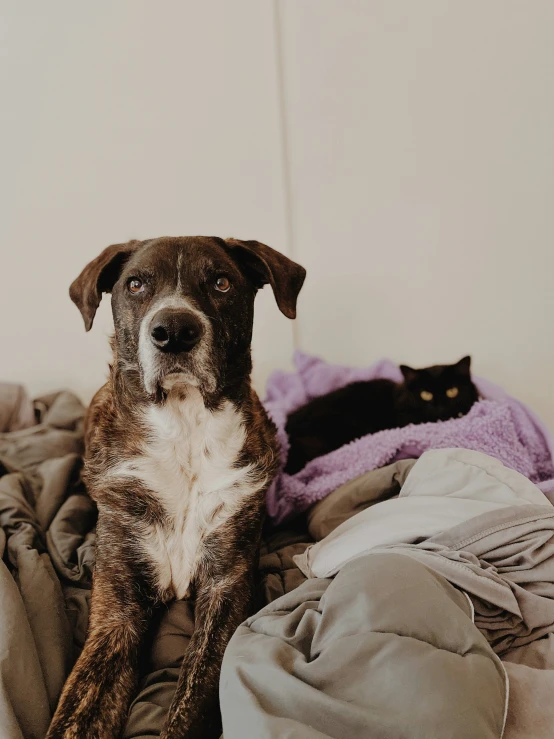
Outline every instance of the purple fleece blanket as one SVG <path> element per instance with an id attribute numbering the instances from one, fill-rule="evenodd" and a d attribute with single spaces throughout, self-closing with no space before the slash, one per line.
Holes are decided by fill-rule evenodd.
<path id="1" fill-rule="evenodd" d="M 388 360 L 382 360 L 368 368 L 358 369 L 328 364 L 321 359 L 297 352 L 294 359 L 296 372 L 276 372 L 269 378 L 265 407 L 276 425 L 281 446 L 281 470 L 269 490 L 267 497 L 268 513 L 278 523 L 291 514 L 301 512 L 330 493 L 340 485 L 371 470 L 403 458 L 418 457 L 428 449 L 455 447 L 480 451 L 495 457 L 535 482 L 550 497 L 554 490 L 554 438 L 539 418 L 523 404 L 505 393 L 501 388 L 485 380 L 473 378 L 482 398 L 465 417 L 442 422 L 421 424 L 383 431 L 363 437 L 311 462 L 293 476 L 283 473 L 289 447 L 285 427 L 287 414 L 314 398 L 355 381 L 383 378 L 401 382 L 402 376 L 398 367 Z"/>

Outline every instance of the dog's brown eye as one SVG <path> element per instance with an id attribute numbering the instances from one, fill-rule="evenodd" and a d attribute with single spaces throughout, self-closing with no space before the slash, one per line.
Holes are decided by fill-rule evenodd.
<path id="1" fill-rule="evenodd" d="M 134 294 L 140 293 L 144 290 L 144 286 L 142 281 L 138 278 L 134 278 L 129 281 L 128 286 L 129 291 Z"/>
<path id="2" fill-rule="evenodd" d="M 221 292 L 227 292 L 230 288 L 231 284 L 228 278 L 224 276 L 219 276 L 216 280 L 215 285 L 216 289 Z"/>

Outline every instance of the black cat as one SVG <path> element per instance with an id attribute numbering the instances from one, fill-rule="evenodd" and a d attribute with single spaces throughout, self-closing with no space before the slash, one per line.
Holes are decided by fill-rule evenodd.
<path id="1" fill-rule="evenodd" d="M 360 437 L 387 429 L 422 423 L 449 419 L 466 415 L 478 398 L 478 392 L 471 379 L 470 368 L 471 358 L 466 356 L 454 365 L 441 365 L 420 369 L 414 369 L 401 364 L 404 382 L 398 384 L 386 379 L 355 382 L 328 394 L 314 399 L 289 415 L 286 426 L 290 447 L 285 473 L 295 474 L 314 458 L 324 455 Z"/>

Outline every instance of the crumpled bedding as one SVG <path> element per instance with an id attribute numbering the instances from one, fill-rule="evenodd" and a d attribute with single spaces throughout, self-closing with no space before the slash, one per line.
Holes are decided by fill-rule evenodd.
<path id="1" fill-rule="evenodd" d="M 426 452 L 413 466 L 398 497 L 378 504 L 343 523 L 324 539 L 308 548 L 294 560 L 307 576 L 328 577 L 334 575 L 347 563 L 364 553 L 392 552 L 416 559 L 468 594 L 473 603 L 476 624 L 497 653 L 502 656 L 514 648 L 530 644 L 554 632 L 554 508 L 534 485 L 522 476 L 483 454 L 467 450 L 456 449 Z M 431 523 L 415 514 L 413 503 L 420 505 L 436 498 L 443 504 L 436 509 Z"/>
<path id="2" fill-rule="evenodd" d="M 529 509 L 538 506 L 537 516 L 554 517 L 554 508 L 536 486 L 523 476 L 501 464 L 498 460 L 478 452 L 464 449 L 430 450 L 420 458 L 409 462 L 409 471 L 397 496 L 365 510 L 345 521 L 321 541 L 311 546 L 295 561 L 307 576 L 328 577 L 335 575 L 345 563 L 364 552 L 394 545 L 415 545 L 428 548 L 427 542 L 460 528 L 462 541 L 466 538 L 464 524 L 471 526 L 470 522 L 500 527 L 502 509 L 522 507 L 522 512 L 510 511 L 509 520 L 527 520 Z M 363 484 L 360 477 L 358 484 Z"/>
<path id="3" fill-rule="evenodd" d="M 23 386 L 13 383 L 0 383 L 0 433 L 19 430 L 34 425 L 35 421 L 35 409 Z"/>
<path id="4" fill-rule="evenodd" d="M 447 573 L 398 551 L 366 554 L 346 564 L 334 578 L 307 578 L 293 561 L 310 546 L 359 513 L 401 493 L 415 461 L 403 460 L 346 483 L 293 522 L 265 528 L 258 575 L 256 615 L 236 633 L 225 658 L 221 692 L 225 739 L 248 736 L 358 737 L 477 736 L 500 736 L 506 715 L 506 671 L 511 681 L 505 735 L 509 739 L 546 739 L 554 718 L 550 700 L 554 659 L 552 634 L 511 647 L 499 657 L 475 624 L 487 602 L 470 601 Z M 40 424 L 0 436 L 0 599 L 2 614 L 0 633 L 0 736 L 4 739 L 43 739 L 65 678 L 83 645 L 87 626 L 91 576 L 93 570 L 96 512 L 80 481 L 83 407 L 71 393 L 58 393 L 39 400 Z M 130 709 L 124 737 L 158 737 L 175 688 L 180 665 L 194 627 L 194 603 L 181 600 L 160 611 L 144 648 L 141 683 Z M 436 661 L 437 669 L 422 683 L 422 666 Z M 463 716 L 470 733 L 459 734 L 456 716 Z M 411 651 L 404 662 L 404 644 L 409 642 Z M 532 586 L 534 596 L 541 598 L 540 587 Z M 391 638 L 387 646 L 382 641 L 385 631 Z M 525 702 L 532 687 L 534 702 Z"/>
<path id="5" fill-rule="evenodd" d="M 0 470 L 5 473 L 0 478 L 0 548 L 3 558 L 0 568 L 0 602 L 2 606 L 2 628 L 0 632 L 0 697 L 0 736 L 8 738 L 22 737 L 43 738 L 74 655 L 72 628 L 84 638 L 85 619 L 79 617 L 87 606 L 82 590 L 73 596 L 75 577 L 67 579 L 63 589 L 55 566 L 63 563 L 64 541 L 64 518 L 74 499 L 92 509 L 91 502 L 76 485 L 81 464 L 83 408 L 74 396 L 63 393 L 43 401 L 47 411 L 41 424 L 26 429 L 0 435 Z M 66 567 L 68 571 L 79 564 L 69 560 Z M 64 590 L 72 609 L 66 612 Z M 66 501 L 68 491 L 76 494 Z"/>
<path id="6" fill-rule="evenodd" d="M 428 739 L 432 737 L 498 739 L 503 733 L 507 707 L 506 675 L 501 663 L 472 622 L 470 604 L 461 592 L 423 565 L 392 553 L 377 556 L 367 555 L 347 564 L 334 579 L 312 579 L 271 604 L 240 626 L 230 642 L 223 661 L 220 693 L 225 739 L 251 737 L 301 739 Z"/>
<path id="7" fill-rule="evenodd" d="M 427 452 L 417 461 L 405 460 L 353 480 L 316 505 L 309 514 L 309 531 L 319 540 L 294 558 L 308 577 L 318 576 L 287 596 L 282 597 L 243 624 L 232 638 L 224 659 L 221 697 L 226 739 L 239 737 L 249 724 L 264 726 L 264 736 L 364 737 L 465 736 L 503 736 L 507 739 L 546 739 L 552 736 L 554 712 L 551 696 L 554 672 L 554 508 L 528 480 L 489 457 L 473 451 L 456 449 Z M 473 678 L 471 665 L 454 657 L 474 653 L 476 634 L 484 638 L 481 656 L 487 660 L 484 670 L 499 664 L 491 655 L 502 658 L 505 692 L 487 695 Z M 443 496 L 443 531 L 428 530 L 426 520 L 419 519 L 419 534 L 415 527 L 411 504 Z M 404 676 L 416 674 L 421 709 L 411 708 L 411 726 L 401 700 L 395 703 L 394 689 L 411 698 L 410 687 L 405 687 Z M 472 714 L 457 702 L 458 694 L 436 704 L 432 700 L 452 679 L 474 710 Z M 470 619 L 460 622 L 460 613 L 453 614 L 447 584 L 468 600 Z M 471 720 L 482 720 L 484 715 L 495 717 L 487 725 L 473 726 Z M 438 667 L 446 649 L 454 661 Z M 383 695 L 374 683 L 377 675 L 387 687 Z M 412 673 L 411 654 L 415 647 L 419 655 Z M 396 529 L 389 512 L 396 506 Z M 451 507 L 455 510 L 454 523 L 449 527 Z M 498 685 L 499 673 L 486 684 Z M 450 642 L 446 647 L 442 639 L 446 629 Z M 506 722 L 499 725 L 498 718 L 505 711 Z M 326 617 L 340 611 L 341 618 Z M 403 527 L 403 515 L 410 524 Z"/>
<path id="8" fill-rule="evenodd" d="M 388 360 L 381 360 L 370 367 L 357 369 L 328 364 L 319 358 L 296 352 L 295 357 L 296 373 L 275 372 L 269 379 L 264 405 L 277 427 L 281 451 L 281 470 L 268 491 L 267 502 L 269 515 L 278 522 L 309 507 L 352 478 L 400 459 L 418 457 L 427 449 L 457 447 L 472 449 L 489 454 L 542 486 L 546 494 L 554 494 L 554 438 L 542 421 L 526 406 L 489 381 L 473 378 L 483 400 L 475 404 L 467 416 L 439 423 L 431 423 L 386 430 L 360 438 L 328 454 L 312 460 L 296 474 L 290 476 L 284 472 L 289 445 L 285 427 L 288 414 L 314 397 L 324 394 L 355 381 L 384 378 L 399 382 L 402 378 L 399 367 Z"/>

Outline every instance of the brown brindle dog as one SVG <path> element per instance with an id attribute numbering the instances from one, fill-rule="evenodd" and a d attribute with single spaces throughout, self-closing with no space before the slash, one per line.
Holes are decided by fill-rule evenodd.
<path id="1" fill-rule="evenodd" d="M 93 399 L 86 422 L 85 481 L 98 506 L 97 545 L 89 630 L 85 646 L 65 686 L 47 739 L 112 739 L 121 733 L 136 683 L 140 647 L 155 607 L 171 599 L 195 597 L 195 626 L 162 736 L 166 738 L 219 737 L 218 683 L 223 652 L 236 627 L 248 616 L 266 491 L 277 467 L 277 449 L 274 429 L 250 383 L 253 306 L 257 289 L 271 283 L 279 309 L 289 318 L 295 318 L 297 297 L 305 277 L 305 269 L 260 242 L 193 237 L 154 239 L 110 246 L 88 265 L 72 285 L 69 294 L 78 307 L 89 331 L 103 293 L 111 291 L 115 331 L 110 379 Z"/>

